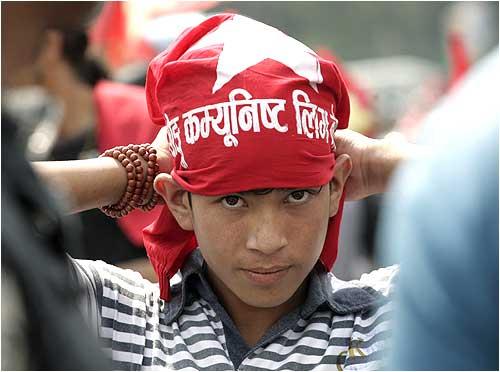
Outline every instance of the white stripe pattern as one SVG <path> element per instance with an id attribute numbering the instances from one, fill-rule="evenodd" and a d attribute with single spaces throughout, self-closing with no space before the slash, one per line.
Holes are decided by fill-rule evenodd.
<path id="1" fill-rule="evenodd" d="M 180 369 L 185 368 L 197 370 L 235 370 L 227 351 L 223 325 L 219 317 L 204 299 L 199 298 L 187 304 L 178 318 L 168 324 L 160 307 L 158 284 L 151 283 L 132 271 L 117 268 L 99 261 L 74 260 L 77 273 L 83 278 L 79 281 L 86 285 L 89 295 L 98 297 L 96 302 L 88 300 L 87 308 L 92 304 L 98 307 L 95 311 L 100 314 L 97 320 L 100 324 L 99 335 L 103 340 L 105 348 L 110 350 L 115 368 L 122 370 Z M 341 370 L 376 369 L 381 367 L 380 361 L 390 333 L 390 302 L 368 312 L 339 315 L 324 306 L 307 319 L 300 319 L 293 327 L 266 344 L 252 350 L 241 363 L 237 370 Z M 397 267 L 378 270 L 377 275 L 368 275 L 353 283 L 340 281 L 331 275 L 333 290 L 364 286 L 375 288 L 386 294 L 390 292 Z M 372 284 L 369 279 L 376 280 Z"/>

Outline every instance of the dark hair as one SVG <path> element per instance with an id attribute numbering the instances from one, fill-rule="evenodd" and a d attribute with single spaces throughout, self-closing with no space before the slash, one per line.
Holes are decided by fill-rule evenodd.
<path id="1" fill-rule="evenodd" d="M 88 38 L 86 32 L 79 30 L 59 30 L 63 37 L 63 57 L 68 61 L 79 78 L 84 82 L 92 86 L 94 86 L 99 80 L 108 78 L 108 73 L 102 64 L 95 59 L 87 57 L 86 54 L 88 43 Z"/>

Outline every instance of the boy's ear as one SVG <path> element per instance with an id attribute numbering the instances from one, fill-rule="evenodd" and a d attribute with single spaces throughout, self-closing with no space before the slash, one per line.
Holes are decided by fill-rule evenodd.
<path id="1" fill-rule="evenodd" d="M 348 154 L 342 154 L 336 158 L 336 163 L 334 169 L 334 173 L 331 181 L 330 182 L 330 205 L 329 216 L 332 217 L 336 215 L 338 210 L 340 201 L 344 188 L 352 169 L 352 161 Z"/>
<path id="2" fill-rule="evenodd" d="M 164 173 L 160 173 L 154 180 L 154 188 L 156 192 L 162 196 L 172 214 L 181 228 L 185 230 L 193 230 L 193 219 L 191 206 L 189 200 L 189 193 L 184 189 L 168 174 Z"/>

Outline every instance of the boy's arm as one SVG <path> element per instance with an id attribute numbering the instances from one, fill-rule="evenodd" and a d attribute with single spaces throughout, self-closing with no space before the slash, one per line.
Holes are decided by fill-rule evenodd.
<path id="1" fill-rule="evenodd" d="M 99 207 L 104 205 L 113 204 L 118 201 L 126 188 L 127 180 L 127 174 L 121 163 L 112 158 L 97 158 L 95 159 L 68 161 L 57 161 L 35 162 L 32 165 L 35 171 L 46 183 L 49 187 L 57 192 L 62 192 L 66 195 L 70 213 L 75 213 L 85 210 Z"/>
<path id="2" fill-rule="evenodd" d="M 69 213 L 75 213 L 116 203 L 123 194 L 127 184 L 127 173 L 118 160 L 108 157 L 84 160 L 35 162 L 31 163 L 35 172 L 53 189 L 66 195 Z M 169 173 L 172 167 L 171 159 L 167 150 L 168 146 L 166 132 L 166 127 L 162 127 L 152 145 L 157 149 L 157 160 L 160 172 Z M 147 163 L 143 161 L 144 173 L 147 169 Z"/>
<path id="3" fill-rule="evenodd" d="M 35 170 L 51 187 L 66 193 L 69 198 L 69 212 L 73 213 L 115 203 L 118 201 L 126 187 L 127 179 L 125 170 L 117 160 L 110 158 L 98 158 L 86 160 L 39 162 L 32 163 Z M 373 194 L 384 192 L 394 171 L 400 162 L 425 153 L 421 147 L 409 143 L 395 136 L 387 136 L 383 139 L 379 140 L 368 138 L 356 132 L 346 129 L 337 132 L 335 136 L 336 149 L 337 155 L 346 153 L 351 157 L 353 164 L 353 169 L 346 185 L 346 200 L 358 200 Z M 160 172 L 170 173 L 172 162 L 167 150 L 168 146 L 165 126 L 158 133 L 153 145 L 157 150 Z"/>
<path id="4" fill-rule="evenodd" d="M 335 137 L 336 151 L 337 155 L 343 154 L 347 154 L 351 157 L 353 164 L 353 168 L 345 187 L 346 196 L 346 200 L 359 200 L 374 194 L 385 192 L 394 171 L 401 162 L 425 153 L 425 149 L 417 145 L 411 144 L 396 134 L 391 134 L 382 139 L 372 139 L 351 130 L 350 129 L 336 131 Z"/>

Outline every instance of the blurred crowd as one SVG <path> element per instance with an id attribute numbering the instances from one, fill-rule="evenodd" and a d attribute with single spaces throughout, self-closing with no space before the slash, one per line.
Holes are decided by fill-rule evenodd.
<path id="1" fill-rule="evenodd" d="M 145 100 L 144 83 L 149 61 L 168 46 L 185 28 L 196 24 L 210 15 L 228 9 L 238 13 L 237 3 L 226 4 L 212 1 L 202 2 L 153 1 L 149 2 L 130 1 L 126 2 L 31 2 L 2 2 L 2 114 L 6 113 L 18 123 L 13 138 L 20 143 L 27 160 L 64 160 L 93 158 L 106 149 L 122 144 L 152 142 L 159 130 L 150 121 Z M 394 55 L 348 60 L 330 46 L 316 45 L 316 52 L 321 56 L 335 61 L 339 64 L 348 87 L 351 101 L 351 116 L 349 128 L 370 137 L 377 138 L 396 133 L 411 142 L 419 142 L 423 120 L 443 98 L 452 93 L 470 69 L 498 43 L 498 24 L 492 26 L 483 21 L 489 13 L 499 9 L 487 3 L 458 3 L 449 3 L 443 15 L 441 39 L 447 58 L 445 69 L 434 61 L 416 55 Z M 72 257 L 99 260 L 139 271 L 152 281 L 157 281 L 142 244 L 141 230 L 157 218 L 158 210 L 147 213 L 136 211 L 119 220 L 110 219 L 97 210 L 89 210 L 71 217 L 71 222 L 82 238 L 81 244 L 69 245 L 69 253 Z M 378 195 L 345 204 L 339 253 L 333 272 L 342 279 L 349 280 L 377 268 L 376 235 L 382 198 Z M 497 39 L 492 45 L 480 41 Z M 2 173 L 5 164 L 2 151 Z M 60 195 L 61 200 L 72 195 Z"/>

